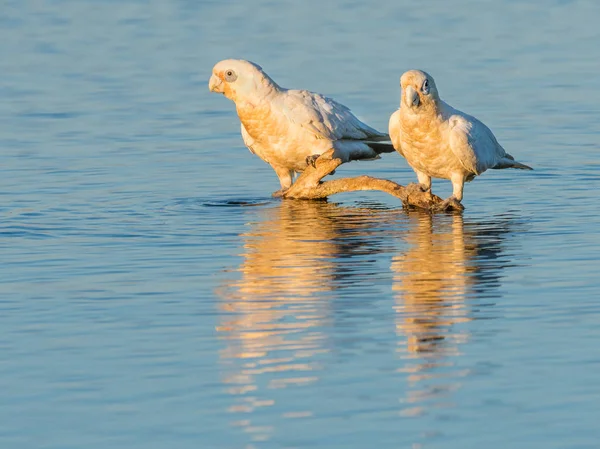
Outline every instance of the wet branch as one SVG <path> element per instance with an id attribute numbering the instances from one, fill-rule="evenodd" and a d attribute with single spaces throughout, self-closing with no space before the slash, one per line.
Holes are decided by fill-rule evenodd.
<path id="1" fill-rule="evenodd" d="M 449 210 L 453 209 L 452 205 L 445 207 L 441 198 L 428 192 L 423 192 L 417 184 L 410 184 L 405 187 L 389 180 L 370 177 L 365 175 L 357 177 L 340 179 L 328 181 L 322 181 L 323 178 L 331 173 L 343 163 L 341 159 L 333 157 L 333 150 L 329 150 L 318 158 L 315 163 L 315 168 L 309 165 L 292 186 L 283 194 L 283 198 L 298 199 L 322 199 L 338 193 L 365 190 L 375 190 L 385 192 L 400 199 L 405 207 L 415 207 L 432 211 Z"/>

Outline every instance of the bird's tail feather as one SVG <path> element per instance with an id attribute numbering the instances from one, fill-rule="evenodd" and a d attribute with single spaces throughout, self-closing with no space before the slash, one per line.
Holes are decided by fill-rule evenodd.
<path id="1" fill-rule="evenodd" d="M 515 161 L 511 167 L 512 168 L 527 170 L 533 170 L 533 168 L 525 164 L 520 163 Z"/>
<path id="2" fill-rule="evenodd" d="M 376 135 L 373 134 L 364 139 L 358 139 L 367 141 L 372 142 L 390 141 L 390 137 L 388 134 L 384 134 Z"/>
<path id="3" fill-rule="evenodd" d="M 360 160 L 364 161 L 380 159 L 379 153 L 387 153 L 395 151 L 391 143 L 387 143 L 366 141 L 359 141 L 342 140 L 333 142 L 334 150 L 333 157 L 340 158 L 344 162 L 355 161 Z"/>
<path id="4" fill-rule="evenodd" d="M 391 143 L 373 142 L 365 142 L 368 146 L 378 154 L 385 153 L 392 153 L 396 151 Z"/>
<path id="5" fill-rule="evenodd" d="M 510 157 L 505 157 L 495 166 L 491 168 L 496 169 L 503 169 L 512 168 L 526 170 L 533 170 L 533 168 L 529 166 L 516 161 Z"/>

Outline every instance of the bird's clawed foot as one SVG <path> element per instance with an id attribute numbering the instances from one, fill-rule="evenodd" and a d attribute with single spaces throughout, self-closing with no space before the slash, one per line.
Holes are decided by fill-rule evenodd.
<path id="1" fill-rule="evenodd" d="M 307 156 L 306 158 L 306 162 L 307 166 L 312 166 L 313 168 L 317 168 L 316 163 L 317 159 L 322 155 L 316 154 L 315 155 Z M 334 170 L 330 172 L 329 175 L 333 175 L 335 174 L 335 170 Z"/>
<path id="2" fill-rule="evenodd" d="M 318 154 L 313 154 L 315 155 L 307 156 L 306 158 L 306 162 L 307 166 L 311 166 L 314 168 L 316 168 L 316 160 L 321 156 Z"/>
<path id="3" fill-rule="evenodd" d="M 274 198 L 281 198 L 285 193 L 288 189 L 289 188 L 282 188 L 278 190 L 274 192 L 273 192 L 271 196 Z"/>
<path id="4" fill-rule="evenodd" d="M 464 206 L 454 196 L 450 196 L 450 197 L 446 199 L 441 203 L 435 207 L 435 211 L 457 211 L 459 212 L 464 210 Z"/>

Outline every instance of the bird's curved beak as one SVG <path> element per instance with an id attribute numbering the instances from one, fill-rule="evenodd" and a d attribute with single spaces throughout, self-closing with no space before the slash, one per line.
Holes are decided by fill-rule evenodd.
<path id="1" fill-rule="evenodd" d="M 420 102 L 420 99 L 418 94 L 415 89 L 411 86 L 407 86 L 405 89 L 405 99 L 406 103 L 409 107 L 418 106 Z"/>
<path id="2" fill-rule="evenodd" d="M 211 92 L 221 93 L 225 92 L 223 90 L 223 85 L 222 87 L 223 82 L 220 78 L 213 74 L 210 78 L 208 87 Z"/>

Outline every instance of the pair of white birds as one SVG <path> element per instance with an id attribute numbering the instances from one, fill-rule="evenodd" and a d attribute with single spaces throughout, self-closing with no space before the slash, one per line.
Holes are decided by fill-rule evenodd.
<path id="1" fill-rule="evenodd" d="M 301 172 L 321 154 L 333 148 L 334 156 L 344 161 L 377 159 L 380 153 L 398 151 L 415 171 L 422 191 L 430 191 L 432 177 L 449 179 L 453 186 L 453 193 L 444 203 L 460 208 L 464 184 L 489 169 L 518 168 L 532 170 L 529 166 L 516 162 L 497 141 L 491 130 L 477 119 L 452 107 L 440 99 L 434 80 L 429 74 L 419 70 L 411 70 L 404 73 L 400 81 L 402 91 L 400 108 L 392 114 L 389 123 L 389 135 L 373 129 L 355 117 L 347 107 L 319 94 L 306 91 L 285 89 L 276 84 L 257 64 L 248 61 L 231 59 L 219 62 L 214 67 L 208 86 L 211 91 L 221 93 L 234 102 L 240 119 L 243 141 L 250 151 L 272 166 L 280 181 L 281 187 L 273 196 L 282 195 L 292 184 L 295 174 Z"/>

